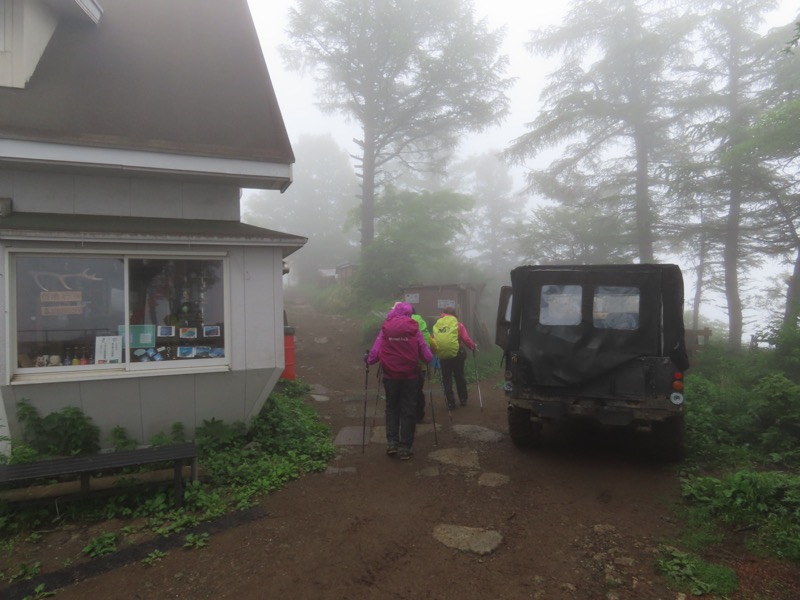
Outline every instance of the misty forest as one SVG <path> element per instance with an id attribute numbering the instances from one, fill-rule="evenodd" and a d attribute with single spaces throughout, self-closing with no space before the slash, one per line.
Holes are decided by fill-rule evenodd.
<path id="1" fill-rule="evenodd" d="M 311 135 L 295 140 L 295 182 L 280 203 L 253 196 L 244 213 L 251 223 L 308 236 L 307 246 L 289 258 L 291 283 L 324 309 L 362 319 L 366 344 L 404 285 L 461 283 L 486 284 L 482 313 L 492 324 L 500 286 L 508 283 L 510 269 L 521 264 L 677 263 L 682 269 L 687 292 L 684 320 L 688 329 L 710 328 L 712 339 L 693 355 L 685 383 L 686 460 L 682 487 L 688 526 L 681 552 L 723 544 L 718 526 L 748 530 L 748 546 L 756 553 L 800 562 L 800 19 L 769 29 L 764 18 L 778 3 L 771 0 L 574 0 L 560 25 L 542 29 L 532 22 L 525 50 L 552 66 L 539 98 L 530 98 L 525 124 L 506 147 L 466 156 L 458 150 L 468 137 L 504 122 L 510 112 L 509 57 L 501 53 L 504 31 L 491 29 L 468 0 L 297 0 L 289 12 L 288 43 L 280 49 L 287 67 L 314 79 L 318 107 L 352 124 L 358 132 L 352 155 L 329 135 Z M 736 589 L 704 580 L 692 566 L 691 593 Z M 357 266 L 354 276 L 321 284 L 324 276 L 341 264 Z M 499 350 L 483 349 L 484 363 L 500 369 Z M 684 569 L 662 564 L 667 575 Z"/>
<path id="2" fill-rule="evenodd" d="M 800 61 L 796 22 L 765 31 L 763 16 L 777 4 L 770 0 L 730 0 L 713 2 L 576 0 L 561 25 L 531 32 L 525 50 L 555 63 L 539 99 L 532 98 L 529 120 L 509 146 L 466 157 L 456 153 L 463 137 L 501 123 L 509 113 L 508 57 L 500 53 L 504 32 L 477 18 L 471 2 L 461 0 L 382 2 L 298 0 L 289 12 L 289 44 L 280 49 L 287 66 L 315 79 L 318 106 L 358 126 L 357 153 L 351 157 L 329 134 L 296 139 L 295 181 L 281 202 L 250 201 L 245 209 L 249 222 L 306 236 L 309 244 L 289 260 L 293 283 L 314 285 L 321 270 L 348 262 L 359 264 L 358 276 L 337 292 L 348 302 L 392 298 L 403 284 L 466 281 L 484 281 L 490 291 L 506 281 L 511 267 L 526 263 L 674 262 L 682 266 L 687 286 L 687 327 L 697 328 L 709 322 L 703 307 L 717 304 L 727 316 L 727 323 L 714 322 L 716 339 L 727 339 L 732 352 L 741 349 L 748 308 L 770 316 L 751 325 L 763 341 L 796 329 L 800 307 L 800 178 Z M 511 168 L 524 169 L 524 189 L 515 189 Z"/>

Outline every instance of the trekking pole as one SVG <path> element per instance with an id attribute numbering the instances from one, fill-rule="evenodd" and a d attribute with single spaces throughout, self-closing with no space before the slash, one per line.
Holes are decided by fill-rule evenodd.
<path id="1" fill-rule="evenodd" d="M 376 375 L 377 387 L 375 405 L 373 413 L 372 426 L 374 429 L 375 425 L 375 421 L 377 413 L 381 387 L 380 384 L 380 380 L 382 372 L 382 367 L 379 363 L 378 369 Z"/>
<path id="2" fill-rule="evenodd" d="M 366 424 L 367 412 L 368 390 L 369 369 L 369 365 L 366 359 L 368 355 L 368 350 L 365 354 L 364 360 L 366 369 L 365 380 L 365 390 L 364 399 L 363 414 L 362 437 L 362 455 L 365 451 L 366 437 Z"/>
<path id="3" fill-rule="evenodd" d="M 435 416 L 435 412 L 432 392 L 431 377 L 431 367 L 429 366 L 427 370 L 428 388 L 431 411 L 432 422 L 435 442 L 435 445 L 438 446 L 438 437 Z"/>
<path id="4" fill-rule="evenodd" d="M 483 411 L 482 395 L 481 392 L 477 366 L 476 353 L 474 349 L 472 351 L 474 363 L 475 372 L 476 380 L 476 384 L 479 398 L 480 410 Z"/>

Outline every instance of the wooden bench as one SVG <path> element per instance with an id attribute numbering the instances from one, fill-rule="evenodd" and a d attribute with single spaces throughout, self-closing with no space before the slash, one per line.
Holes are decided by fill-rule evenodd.
<path id="1" fill-rule="evenodd" d="M 191 481 L 197 480 L 197 447 L 193 442 L 97 454 L 92 455 L 42 460 L 30 463 L 10 465 L 0 465 L 0 483 L 19 483 L 38 479 L 74 475 L 81 475 L 81 494 L 90 493 L 90 478 L 94 474 L 117 470 L 127 467 L 132 467 L 172 461 L 174 469 L 174 501 L 176 507 L 181 507 L 183 499 L 183 464 L 188 461 L 191 466 Z"/>

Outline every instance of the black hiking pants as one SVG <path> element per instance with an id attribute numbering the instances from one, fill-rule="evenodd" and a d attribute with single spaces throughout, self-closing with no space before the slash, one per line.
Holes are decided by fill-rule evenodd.
<path id="1" fill-rule="evenodd" d="M 444 391 L 448 407 L 455 407 L 455 397 L 453 391 L 453 379 L 454 379 L 459 401 L 462 406 L 466 405 L 468 398 L 467 384 L 465 376 L 466 350 L 460 349 L 455 357 L 446 359 L 440 359 L 441 369 Z"/>

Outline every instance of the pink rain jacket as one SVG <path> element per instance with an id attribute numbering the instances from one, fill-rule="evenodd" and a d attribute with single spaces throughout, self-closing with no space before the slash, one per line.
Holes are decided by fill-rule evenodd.
<path id="1" fill-rule="evenodd" d="M 370 365 L 380 361 L 384 373 L 384 377 L 388 379 L 409 379 L 416 378 L 419 373 L 419 360 L 428 363 L 432 360 L 431 351 L 426 343 L 417 323 L 411 316 L 413 307 L 408 303 L 400 302 L 389 312 L 369 353 L 367 361 Z"/>

